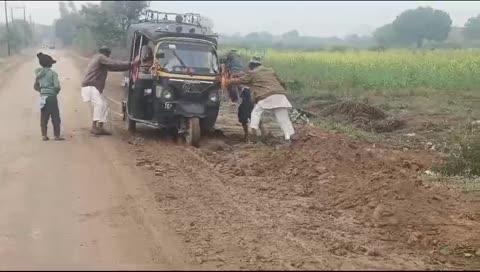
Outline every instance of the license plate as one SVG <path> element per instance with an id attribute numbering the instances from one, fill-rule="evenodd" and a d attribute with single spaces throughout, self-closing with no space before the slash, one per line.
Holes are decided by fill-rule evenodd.
<path id="1" fill-rule="evenodd" d="M 165 108 L 166 110 L 170 110 L 173 106 L 173 104 L 171 103 L 165 103 Z"/>

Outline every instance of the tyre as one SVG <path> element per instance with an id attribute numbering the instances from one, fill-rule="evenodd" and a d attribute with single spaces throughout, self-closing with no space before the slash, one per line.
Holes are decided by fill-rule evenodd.
<path id="1" fill-rule="evenodd" d="M 187 130 L 184 136 L 185 138 L 186 143 L 192 146 L 197 147 L 199 146 L 199 144 L 201 136 L 200 122 L 199 118 L 195 117 L 191 118 L 188 118 L 187 123 Z"/>
<path id="2" fill-rule="evenodd" d="M 127 112 L 126 114 L 125 112 L 125 118 L 124 116 L 125 122 L 125 126 L 127 130 L 131 133 L 134 133 L 136 130 L 136 121 L 130 119 Z"/>
<path id="3" fill-rule="evenodd" d="M 212 109 L 207 112 L 207 116 L 206 117 L 201 119 L 200 121 L 201 133 L 203 135 L 208 135 L 214 132 L 214 127 L 217 119 L 218 113 L 218 109 Z"/>

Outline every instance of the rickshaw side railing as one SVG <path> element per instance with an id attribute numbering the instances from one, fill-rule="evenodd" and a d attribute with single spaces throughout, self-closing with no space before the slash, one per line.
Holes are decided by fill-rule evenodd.
<path id="1" fill-rule="evenodd" d="M 185 13 L 185 14 L 165 12 L 151 10 L 147 10 L 143 12 L 143 13 L 138 23 L 149 23 L 162 24 L 166 23 L 177 24 L 182 24 L 194 26 L 199 27 L 206 33 L 212 33 L 213 23 L 211 20 L 199 14 L 195 13 Z M 179 16 L 182 21 L 177 21 Z"/>

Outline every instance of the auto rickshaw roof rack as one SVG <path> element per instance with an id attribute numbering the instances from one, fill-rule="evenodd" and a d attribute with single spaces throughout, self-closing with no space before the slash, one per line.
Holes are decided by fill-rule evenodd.
<path id="1" fill-rule="evenodd" d="M 156 31 L 165 32 L 175 32 L 180 33 L 184 31 L 187 33 L 201 34 L 209 36 L 218 36 L 212 31 L 213 25 L 211 20 L 199 14 L 195 13 L 186 13 L 182 14 L 176 13 L 164 12 L 152 10 L 147 10 L 143 12 L 142 17 L 139 21 L 139 23 L 152 23 L 160 25 Z"/>

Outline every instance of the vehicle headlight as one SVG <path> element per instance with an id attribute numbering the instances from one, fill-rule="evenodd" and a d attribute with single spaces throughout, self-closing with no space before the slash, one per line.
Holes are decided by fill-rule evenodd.
<path id="1" fill-rule="evenodd" d="M 161 86 L 157 85 L 155 89 L 155 94 L 157 98 L 162 98 L 166 100 L 169 100 L 173 98 L 173 96 L 172 92 L 166 89 Z"/>
<path id="2" fill-rule="evenodd" d="M 209 95 L 209 100 L 212 102 L 216 103 L 219 99 L 218 92 L 211 92 Z"/>
<path id="3" fill-rule="evenodd" d="M 167 90 L 164 89 L 162 92 L 162 94 L 163 98 L 167 100 L 172 99 L 173 96 L 171 91 Z"/>

